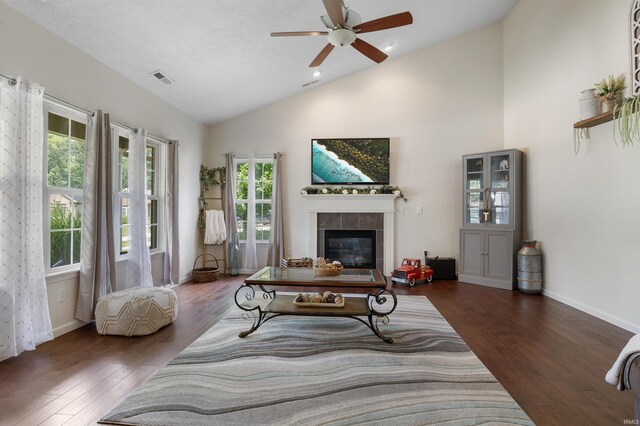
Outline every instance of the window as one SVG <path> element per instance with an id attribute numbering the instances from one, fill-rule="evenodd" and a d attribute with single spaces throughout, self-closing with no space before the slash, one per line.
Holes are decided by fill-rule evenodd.
<path id="1" fill-rule="evenodd" d="M 51 101 L 45 101 L 44 135 L 45 140 L 43 168 L 46 179 L 44 183 L 43 198 L 44 216 L 43 221 L 46 273 L 61 272 L 78 270 L 81 258 L 83 191 L 85 164 L 85 143 L 87 127 L 87 114 Z M 130 249 L 130 224 L 129 151 L 130 131 L 118 125 L 112 125 L 114 165 L 114 221 L 119 220 L 117 228 L 113 230 L 117 242 L 120 255 L 126 255 Z M 147 210 L 146 239 L 151 252 L 162 250 L 163 191 L 164 144 L 152 137 L 148 137 L 145 145 L 146 193 Z"/>
<path id="2" fill-rule="evenodd" d="M 147 209 L 147 242 L 150 250 L 158 249 L 159 217 L 159 212 L 160 200 L 159 193 L 158 170 L 160 145 L 147 143 L 146 148 L 146 187 Z"/>
<path id="3" fill-rule="evenodd" d="M 256 158 L 254 166 L 254 182 L 249 182 L 249 161 L 245 159 L 236 160 L 236 213 L 237 219 L 239 240 L 246 241 L 249 230 L 248 212 L 249 212 L 249 196 L 250 190 L 255 196 L 255 229 L 250 231 L 255 233 L 256 241 L 266 241 L 270 240 L 271 220 L 272 173 L 273 167 L 272 158 L 260 159 Z"/>
<path id="4" fill-rule="evenodd" d="M 85 143 L 86 133 L 86 115 L 52 105 L 47 103 L 45 107 L 45 142 L 46 186 L 44 192 L 45 201 L 44 222 L 45 246 L 45 260 L 48 271 L 54 270 L 76 269 L 80 261 L 82 210 L 82 192 L 84 176 Z"/>
<path id="5" fill-rule="evenodd" d="M 119 210 L 118 216 L 120 220 L 119 235 L 119 249 L 121 255 L 125 255 L 130 249 L 129 198 L 130 191 L 128 180 L 129 152 L 129 132 L 113 128 L 113 132 L 118 141 L 117 183 L 116 187 Z M 160 211 L 159 211 L 160 202 L 159 191 L 159 161 L 160 145 L 147 140 L 145 152 L 146 184 L 147 214 L 147 244 L 151 251 L 159 249 L 158 240 Z"/>
<path id="6" fill-rule="evenodd" d="M 127 254 L 130 248 L 129 215 L 129 194 L 128 171 L 129 149 L 129 137 L 127 132 L 116 129 L 112 129 L 114 136 L 118 142 L 117 146 L 118 152 L 117 159 L 117 185 L 115 186 L 117 193 L 117 202 L 115 203 L 119 210 L 119 214 L 115 217 L 119 217 L 119 248 L 120 254 Z"/>

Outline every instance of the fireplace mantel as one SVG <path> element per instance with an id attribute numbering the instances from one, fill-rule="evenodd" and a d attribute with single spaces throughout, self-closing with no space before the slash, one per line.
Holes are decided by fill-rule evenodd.
<path id="1" fill-rule="evenodd" d="M 384 267 L 383 274 L 389 274 L 393 271 L 395 251 L 394 243 L 395 237 L 395 201 L 398 197 L 393 194 L 316 194 L 312 195 L 302 195 L 304 202 L 304 208 L 307 213 L 308 247 L 309 256 L 315 258 L 317 254 L 317 213 L 384 213 Z"/>

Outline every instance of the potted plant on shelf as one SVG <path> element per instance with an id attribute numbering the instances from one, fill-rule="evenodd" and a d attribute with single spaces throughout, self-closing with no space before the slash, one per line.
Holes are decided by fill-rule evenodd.
<path id="1" fill-rule="evenodd" d="M 601 112 L 604 113 L 613 111 L 616 106 L 620 106 L 622 104 L 623 96 L 623 92 L 626 87 L 625 82 L 626 75 L 622 74 L 617 77 L 612 75 L 598 83 L 595 84 L 596 90 L 596 95 L 598 96 L 601 107 Z"/>

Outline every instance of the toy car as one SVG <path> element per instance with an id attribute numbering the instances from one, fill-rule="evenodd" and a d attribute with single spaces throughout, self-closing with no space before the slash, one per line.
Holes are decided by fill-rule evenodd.
<path id="1" fill-rule="evenodd" d="M 421 266 L 421 259 L 404 258 L 402 264 L 402 265 L 394 270 L 391 278 L 392 282 L 408 284 L 413 287 L 416 283 L 431 282 L 433 277 L 433 271 L 427 266 Z"/>

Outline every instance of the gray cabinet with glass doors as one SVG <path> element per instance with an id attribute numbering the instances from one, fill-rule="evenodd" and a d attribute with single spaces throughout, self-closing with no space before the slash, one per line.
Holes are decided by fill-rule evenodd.
<path id="1" fill-rule="evenodd" d="M 460 281 L 508 289 L 516 288 L 515 270 L 514 265 L 521 238 L 522 216 L 521 208 L 522 186 L 521 178 L 522 152 L 514 149 L 463 156 L 463 218 L 460 236 Z M 478 232 L 482 233 L 499 231 L 510 232 L 505 234 L 505 240 L 510 242 L 509 249 L 489 250 L 490 244 L 470 244 L 470 237 Z M 497 266 L 506 273 L 501 277 L 490 271 Z M 477 235 L 483 241 L 490 241 L 489 234 L 485 236 Z M 470 235 L 471 230 L 478 231 Z"/>

